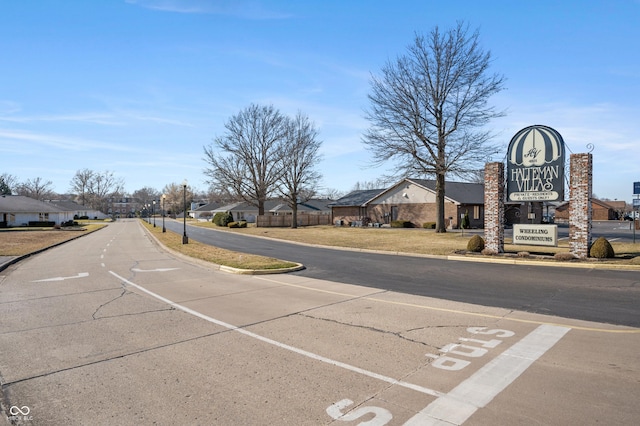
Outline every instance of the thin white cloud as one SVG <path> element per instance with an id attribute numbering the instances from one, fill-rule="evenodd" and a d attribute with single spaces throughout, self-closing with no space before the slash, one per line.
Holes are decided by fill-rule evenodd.
<path id="1" fill-rule="evenodd" d="M 20 111 L 21 109 L 19 104 L 15 102 L 6 100 L 0 100 L 0 118 L 5 114 L 12 114 Z"/>
<path id="2" fill-rule="evenodd" d="M 0 129 L 0 141 L 4 141 L 2 145 L 6 143 L 29 143 L 30 151 L 38 151 L 38 147 L 48 147 L 68 151 L 73 151 L 78 152 L 98 149 L 121 152 L 130 152 L 134 151 L 132 148 L 112 143 L 86 139 L 24 131 L 14 130 Z"/>
<path id="3" fill-rule="evenodd" d="M 238 18 L 256 20 L 286 19 L 291 17 L 291 14 L 274 11 L 266 9 L 259 1 L 243 0 L 147 0 L 126 0 L 127 3 L 136 5 L 145 8 L 159 11 L 176 13 L 191 14 L 209 14 L 233 16 Z"/>
<path id="4" fill-rule="evenodd" d="M 22 116 L 16 116 L 12 115 L 4 116 L 0 116 L 0 121 L 19 123 L 46 122 L 82 122 L 96 124 L 115 126 L 124 125 L 125 123 L 108 114 L 92 113 L 80 113 L 78 114 L 44 115 Z"/>

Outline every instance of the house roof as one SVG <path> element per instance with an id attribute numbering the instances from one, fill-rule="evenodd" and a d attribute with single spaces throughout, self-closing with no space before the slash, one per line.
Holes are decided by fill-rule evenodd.
<path id="1" fill-rule="evenodd" d="M 387 190 L 388 189 L 374 189 L 370 190 L 359 190 L 353 191 L 345 196 L 329 204 L 332 207 L 342 207 L 365 206 L 370 201 Z"/>
<path id="2" fill-rule="evenodd" d="M 312 199 L 298 205 L 298 211 L 330 211 L 329 204 L 332 201 L 328 199 Z M 243 202 L 238 202 L 222 206 L 214 210 L 224 212 L 228 211 L 255 212 L 259 211 L 256 206 L 245 201 Z M 289 212 L 292 210 L 283 199 L 270 199 L 265 201 L 264 208 L 265 212 L 273 212 L 284 211 Z"/>
<path id="3" fill-rule="evenodd" d="M 222 203 L 216 202 L 212 202 L 214 203 L 209 203 L 199 207 L 194 211 L 204 212 L 208 211 L 212 211 L 222 206 Z"/>
<path id="4" fill-rule="evenodd" d="M 592 199 L 592 204 L 595 204 L 609 210 L 615 210 L 615 207 L 606 202 L 593 198 Z M 556 207 L 556 211 L 557 211 L 561 212 L 569 209 L 570 203 L 571 202 L 567 201 L 562 204 Z"/>
<path id="5" fill-rule="evenodd" d="M 479 183 L 449 182 L 445 182 L 445 197 L 455 202 L 462 204 L 484 204 L 484 184 Z M 408 178 L 404 180 L 412 182 L 429 190 L 435 192 L 436 188 L 436 181 L 434 180 L 414 179 Z"/>
<path id="6" fill-rule="evenodd" d="M 302 203 L 298 203 L 298 212 L 330 212 L 329 204 L 334 200 L 326 199 L 312 199 Z M 281 201 L 278 205 L 268 211 L 272 212 L 291 212 L 292 210 L 290 206 L 284 201 Z"/>
<path id="7" fill-rule="evenodd" d="M 5 213 L 55 213 L 66 212 L 67 210 L 52 204 L 39 201 L 25 196 L 15 195 L 2 195 L 0 198 L 0 212 Z"/>
<path id="8" fill-rule="evenodd" d="M 81 205 L 73 201 L 67 200 L 52 200 L 47 202 L 58 207 L 63 210 L 70 211 L 78 211 L 83 210 L 81 211 L 93 210 L 89 208 Z"/>

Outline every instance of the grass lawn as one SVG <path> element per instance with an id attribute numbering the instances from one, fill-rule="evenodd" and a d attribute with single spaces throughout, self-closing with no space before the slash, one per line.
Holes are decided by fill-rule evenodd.
<path id="1" fill-rule="evenodd" d="M 467 244 L 473 232 L 456 230 L 445 233 L 437 233 L 430 229 L 367 228 L 322 226 L 303 227 L 295 229 L 287 228 L 259 228 L 252 226 L 245 228 L 229 228 L 219 227 L 210 222 L 202 222 L 190 221 L 192 225 L 249 235 L 259 236 L 311 244 L 360 249 L 374 249 L 394 252 L 413 253 L 431 255 L 450 255 L 466 249 Z M 557 253 L 568 253 L 570 250 L 568 241 L 562 241 L 558 247 L 552 247 L 513 245 L 510 239 L 505 239 L 505 252 L 515 254 L 525 252 L 535 254 L 552 256 Z M 620 264 L 640 265 L 640 244 L 612 242 L 617 258 L 606 261 L 599 261 Z"/>
<path id="2" fill-rule="evenodd" d="M 82 230 L 64 230 L 49 228 L 13 228 L 0 230 L 0 256 L 20 256 L 28 254 L 77 237 L 80 235 L 92 232 L 106 225 L 103 224 L 94 224 L 82 225 Z"/>
<path id="3" fill-rule="evenodd" d="M 195 258 L 216 264 L 242 269 L 268 270 L 271 269 L 290 268 L 296 266 L 296 263 L 281 260 L 269 257 L 254 255 L 231 251 L 200 243 L 192 239 L 190 239 L 188 244 L 182 245 L 182 235 L 169 231 L 162 233 L 162 227 L 156 227 L 144 221 L 140 221 L 147 230 L 165 246 L 182 254 Z"/>

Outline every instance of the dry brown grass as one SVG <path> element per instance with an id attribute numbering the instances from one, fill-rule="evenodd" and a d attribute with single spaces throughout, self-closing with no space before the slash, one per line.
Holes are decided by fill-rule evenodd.
<path id="1" fill-rule="evenodd" d="M 340 247 L 363 249 L 372 249 L 396 252 L 432 255 L 449 255 L 465 249 L 472 234 L 468 231 L 463 233 L 458 230 L 445 233 L 436 233 L 432 230 L 418 229 L 372 228 L 363 228 L 324 226 L 303 227 L 295 229 L 287 228 L 259 228 L 252 226 L 234 229 L 219 227 L 210 222 L 197 222 L 193 221 L 189 224 L 248 235 L 260 236 L 304 243 Z M 551 258 L 557 253 L 569 253 L 570 247 L 566 240 L 560 242 L 559 247 L 551 247 L 512 245 L 509 238 L 505 242 L 505 252 L 511 253 L 516 257 L 518 252 L 529 252 L 533 254 L 547 255 Z M 612 242 L 617 258 L 610 263 L 640 265 L 640 244 Z"/>
<path id="2" fill-rule="evenodd" d="M 194 225 L 249 235 L 261 236 L 310 244 L 362 249 L 372 249 L 399 252 L 440 255 L 450 254 L 458 250 L 464 250 L 471 235 L 467 232 L 463 236 L 460 232 L 439 234 L 431 230 L 419 229 L 385 228 L 366 228 L 323 226 L 302 227 L 297 229 L 285 228 L 258 228 L 253 226 L 233 229 L 218 227 L 210 222 L 193 222 Z"/>
<path id="3" fill-rule="evenodd" d="M 106 225 L 91 224 L 83 226 L 82 230 L 67 230 L 45 229 L 31 230 L 27 229 L 13 230 L 4 230 L 0 231 L 0 255 L 5 256 L 20 256 L 28 254 L 77 237 L 82 234 L 94 231 Z"/>
<path id="4" fill-rule="evenodd" d="M 141 221 L 148 231 L 165 246 L 184 255 L 216 264 L 242 269 L 266 270 L 295 267 L 298 264 L 269 257 L 254 255 L 231 251 L 200 243 L 192 239 L 190 239 L 188 244 L 182 245 L 182 235 L 169 231 L 162 233 L 161 227 L 154 227 L 146 222 Z"/>

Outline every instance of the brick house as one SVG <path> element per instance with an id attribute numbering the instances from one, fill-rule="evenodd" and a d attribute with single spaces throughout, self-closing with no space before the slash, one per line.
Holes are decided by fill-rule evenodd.
<path id="1" fill-rule="evenodd" d="M 619 219 L 617 209 L 606 202 L 596 199 L 592 199 L 592 220 L 615 220 Z M 555 211 L 555 217 L 556 221 L 565 222 L 569 220 L 569 202 L 568 202 L 557 207 Z"/>
<path id="2" fill-rule="evenodd" d="M 332 204 L 332 219 L 334 223 L 351 224 L 355 226 L 365 226 L 369 224 L 387 224 L 395 220 L 409 220 L 416 227 L 422 227 L 425 222 L 435 222 L 437 212 L 436 205 L 435 180 L 429 180 L 405 178 L 389 188 L 360 191 L 355 191 L 341 198 Z M 460 227 L 463 215 L 468 214 L 472 228 L 482 228 L 484 224 L 484 184 L 451 182 L 447 182 L 445 186 L 445 220 L 448 227 Z"/>

